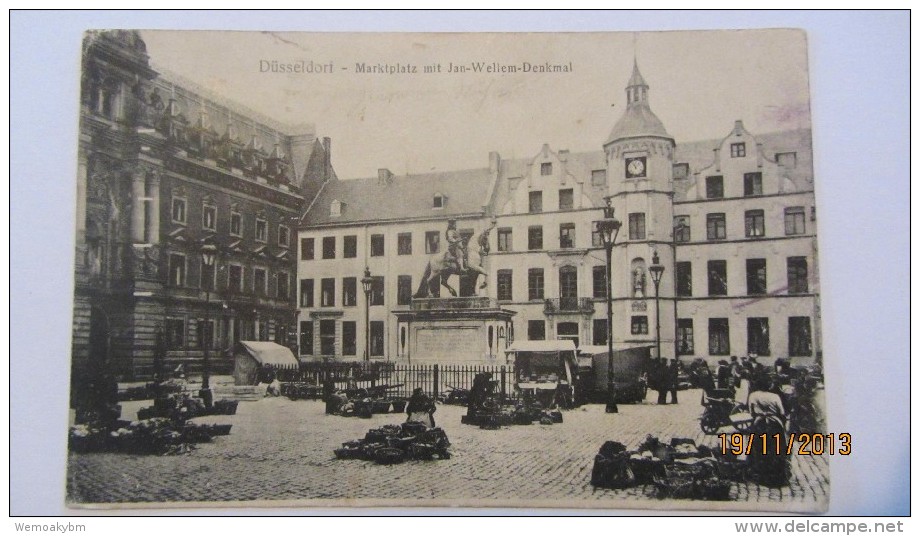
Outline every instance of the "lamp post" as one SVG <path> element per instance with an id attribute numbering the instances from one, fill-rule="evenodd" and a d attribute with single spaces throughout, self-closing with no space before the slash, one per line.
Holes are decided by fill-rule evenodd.
<path id="1" fill-rule="evenodd" d="M 655 289 L 656 319 L 656 356 L 659 360 L 661 358 L 660 347 L 660 318 L 659 295 L 659 289 L 660 283 L 665 267 L 660 264 L 657 250 L 653 250 L 652 264 L 649 268 Z"/>
<path id="2" fill-rule="evenodd" d="M 369 268 L 367 265 L 364 272 L 364 276 L 361 281 L 365 296 L 365 344 L 364 361 L 370 361 L 370 324 L 369 315 L 370 297 L 373 281 Z"/>
<path id="3" fill-rule="evenodd" d="M 213 400 L 213 396 L 211 392 L 209 383 L 210 377 L 210 361 L 209 351 L 212 334 L 209 310 L 211 285 L 213 281 L 213 268 L 215 264 L 217 252 L 217 247 L 212 244 L 206 244 L 201 248 L 202 261 L 204 265 L 208 267 L 208 271 L 211 281 L 207 283 L 206 288 L 205 315 L 203 335 L 204 336 L 203 347 L 203 364 L 202 385 L 199 394 L 207 407 L 212 406 Z"/>
<path id="4" fill-rule="evenodd" d="M 618 232 L 622 223 L 614 217 L 614 209 L 611 205 L 611 198 L 606 196 L 606 207 L 604 207 L 604 218 L 596 223 L 597 228 L 606 252 L 606 261 L 607 267 L 606 284 L 607 320 L 608 366 L 607 374 L 608 388 L 608 400 L 605 412 L 612 413 L 617 413 L 615 386 L 613 370 L 612 317 L 612 269 L 612 252 Z"/>

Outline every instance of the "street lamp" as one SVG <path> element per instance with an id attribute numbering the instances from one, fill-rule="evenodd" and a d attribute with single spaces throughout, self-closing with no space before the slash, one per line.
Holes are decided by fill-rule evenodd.
<path id="1" fill-rule="evenodd" d="M 364 276 L 361 281 L 365 296 L 365 346 L 364 361 L 370 361 L 370 326 L 369 315 L 370 297 L 373 281 L 369 268 L 367 265 L 364 272 Z"/>
<path id="2" fill-rule="evenodd" d="M 656 319 L 656 356 L 659 360 L 661 358 L 660 347 L 660 318 L 659 295 L 659 286 L 665 267 L 660 264 L 657 250 L 653 250 L 652 264 L 649 268 L 655 289 Z"/>
<path id="3" fill-rule="evenodd" d="M 204 266 L 208 267 L 208 274 L 211 279 L 206 285 L 206 294 L 204 328 L 202 331 L 204 337 L 203 346 L 203 366 L 202 385 L 199 394 L 207 407 L 211 407 L 213 402 L 213 396 L 209 386 L 210 374 L 210 368 L 209 351 L 212 334 L 209 311 L 211 285 L 213 281 L 213 268 L 215 264 L 217 253 L 217 247 L 212 244 L 204 244 L 201 249 L 202 261 Z"/>
<path id="4" fill-rule="evenodd" d="M 622 223 L 614 217 L 614 209 L 611 205 L 611 198 L 606 196 L 606 207 L 604 207 L 604 218 L 596 223 L 597 230 L 600 235 L 606 254 L 607 273 L 606 283 L 607 319 L 608 365 L 607 375 L 608 385 L 608 400 L 605 412 L 612 413 L 617 412 L 614 376 L 613 372 L 612 309 L 612 287 L 611 280 L 612 252 L 618 232 Z"/>

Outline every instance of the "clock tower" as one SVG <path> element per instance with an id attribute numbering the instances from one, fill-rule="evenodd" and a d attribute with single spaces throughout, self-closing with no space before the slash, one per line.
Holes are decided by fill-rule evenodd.
<path id="1" fill-rule="evenodd" d="M 613 339 L 615 343 L 648 344 L 654 346 L 656 339 L 656 317 L 660 317 L 661 357 L 671 358 L 675 357 L 674 340 L 675 336 L 674 299 L 673 195 L 672 168 L 675 143 L 660 120 L 651 110 L 648 100 L 649 87 L 634 60 L 633 72 L 626 86 L 627 105 L 623 116 L 617 121 L 604 145 L 607 167 L 608 191 L 616 218 L 622 222 L 612 257 Z M 656 316 L 655 286 L 650 269 L 655 251 L 665 269 L 659 287 L 659 310 Z"/>

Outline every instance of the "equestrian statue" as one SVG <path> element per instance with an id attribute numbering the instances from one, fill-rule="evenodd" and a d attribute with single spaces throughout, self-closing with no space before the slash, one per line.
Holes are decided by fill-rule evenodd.
<path id="1" fill-rule="evenodd" d="M 496 219 L 491 220 L 491 225 L 482 232 L 477 239 L 474 247 L 457 231 L 455 219 L 449 219 L 445 236 L 448 246 L 444 253 L 435 253 L 430 256 L 417 291 L 413 298 L 427 298 L 432 297 L 432 284 L 443 285 L 455 298 L 458 292 L 448 284 L 448 278 L 452 275 L 474 275 L 477 281 L 480 275 L 484 276 L 483 282 L 479 285 L 479 289 L 487 288 L 488 280 L 488 274 L 482 265 L 485 258 L 490 252 L 489 237 L 490 232 L 496 225 Z"/>

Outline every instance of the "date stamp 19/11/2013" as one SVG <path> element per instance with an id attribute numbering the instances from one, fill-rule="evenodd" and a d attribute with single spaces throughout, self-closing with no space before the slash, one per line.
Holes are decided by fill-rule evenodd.
<path id="1" fill-rule="evenodd" d="M 737 455 L 763 454 L 819 456 L 826 454 L 833 455 L 850 455 L 852 450 L 852 439 L 851 434 L 847 433 L 836 434 L 832 433 L 823 434 L 817 433 L 811 434 L 805 433 L 791 434 L 787 436 L 783 434 L 761 434 L 723 433 L 718 435 L 722 455 L 732 454 Z"/>

